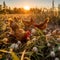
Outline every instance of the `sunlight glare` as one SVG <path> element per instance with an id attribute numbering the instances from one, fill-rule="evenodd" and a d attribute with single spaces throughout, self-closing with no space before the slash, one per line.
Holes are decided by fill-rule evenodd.
<path id="1" fill-rule="evenodd" d="M 30 7 L 28 6 L 24 6 L 25 11 L 26 10 L 30 10 Z"/>

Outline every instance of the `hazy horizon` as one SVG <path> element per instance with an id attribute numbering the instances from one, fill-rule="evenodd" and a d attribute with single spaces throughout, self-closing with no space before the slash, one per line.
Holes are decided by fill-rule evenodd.
<path id="1" fill-rule="evenodd" d="M 47 8 L 51 8 L 52 6 L 52 0 L 0 0 L 0 4 L 3 4 L 3 1 L 5 1 L 7 6 L 9 6 L 13 8 L 15 7 L 20 8 L 26 6 L 26 5 L 31 7 L 32 8 L 36 8 L 34 7 L 41 8 L 45 8 L 43 7 Z M 55 7 L 58 7 L 58 4 L 60 4 L 60 0 L 55 0 Z"/>

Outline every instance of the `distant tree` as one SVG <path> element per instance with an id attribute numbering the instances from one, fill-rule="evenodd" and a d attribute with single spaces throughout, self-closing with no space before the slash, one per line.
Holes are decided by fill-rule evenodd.
<path id="1" fill-rule="evenodd" d="M 5 1 L 3 1 L 3 12 L 6 13 L 7 6 L 6 5 Z"/>
<path id="2" fill-rule="evenodd" d="M 2 9 L 2 5 L 0 5 L 0 12 Z"/>
<path id="3" fill-rule="evenodd" d="M 0 15 L 2 12 L 2 5 L 0 5 Z"/>
<path id="4" fill-rule="evenodd" d="M 16 12 L 17 14 L 17 10 L 18 11 L 16 7 L 13 9 L 15 15 Z"/>
<path id="5" fill-rule="evenodd" d="M 13 13 L 11 8 L 10 6 L 7 10 L 8 13 L 11 14 Z"/>
<path id="6" fill-rule="evenodd" d="M 58 6 L 58 13 L 60 17 L 60 3 Z"/>

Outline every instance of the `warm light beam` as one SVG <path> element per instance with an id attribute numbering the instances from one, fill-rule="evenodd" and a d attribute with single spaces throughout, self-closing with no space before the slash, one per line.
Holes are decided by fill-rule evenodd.
<path id="1" fill-rule="evenodd" d="M 25 11 L 26 10 L 30 10 L 30 7 L 28 6 L 24 6 Z"/>

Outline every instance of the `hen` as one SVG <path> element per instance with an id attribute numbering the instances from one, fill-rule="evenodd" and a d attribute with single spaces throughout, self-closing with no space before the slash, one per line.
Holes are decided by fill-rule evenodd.
<path id="1" fill-rule="evenodd" d="M 46 29 L 49 21 L 49 18 L 46 18 L 44 22 L 39 24 L 34 23 L 34 26 L 42 30 Z"/>
<path id="2" fill-rule="evenodd" d="M 10 23 L 10 27 L 11 27 L 13 32 L 15 33 L 13 34 L 12 35 L 16 37 L 16 40 L 20 40 L 22 43 L 27 41 L 27 40 L 30 36 L 30 31 L 26 31 L 22 29 L 20 29 L 16 23 L 12 21 Z"/>

